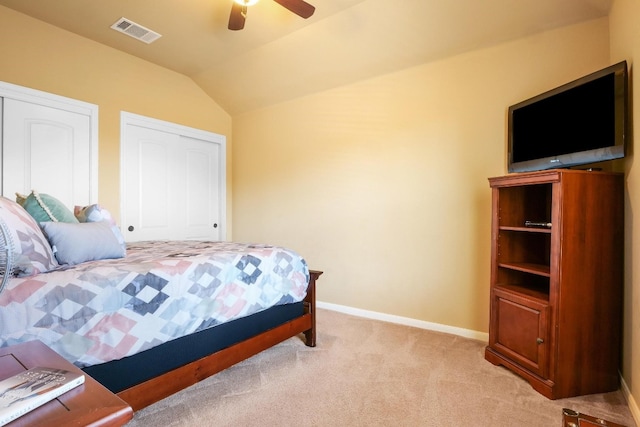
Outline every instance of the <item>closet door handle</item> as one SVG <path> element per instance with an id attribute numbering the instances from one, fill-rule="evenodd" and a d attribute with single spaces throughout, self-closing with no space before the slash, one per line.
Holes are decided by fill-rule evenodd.
<path id="1" fill-rule="evenodd" d="M 132 226 L 128 226 L 127 230 L 131 232 L 134 231 L 134 227 Z"/>

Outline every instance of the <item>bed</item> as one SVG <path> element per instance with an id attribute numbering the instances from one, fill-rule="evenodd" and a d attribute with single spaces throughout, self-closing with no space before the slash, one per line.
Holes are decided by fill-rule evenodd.
<path id="1" fill-rule="evenodd" d="M 316 345 L 315 286 L 321 271 L 309 270 L 304 258 L 290 249 L 272 245 L 231 242 L 185 241 L 156 241 L 125 243 L 106 210 L 96 207 L 77 209 L 73 216 L 85 221 L 60 221 L 61 213 L 51 208 L 42 219 L 18 203 L 0 196 L 0 270 L 3 274 L 0 286 L 0 348 L 35 339 L 43 342 L 124 399 L 134 410 L 138 410 L 291 337 L 302 334 L 307 346 Z"/>

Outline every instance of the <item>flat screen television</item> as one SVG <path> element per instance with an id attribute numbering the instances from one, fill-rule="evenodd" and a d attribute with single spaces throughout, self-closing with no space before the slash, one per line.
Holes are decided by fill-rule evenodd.
<path id="1" fill-rule="evenodd" d="M 509 107 L 508 112 L 508 172 L 521 172 L 578 166 L 621 158 L 625 156 L 625 139 L 627 132 L 627 101 L 628 93 L 627 63 L 623 61 Z"/>

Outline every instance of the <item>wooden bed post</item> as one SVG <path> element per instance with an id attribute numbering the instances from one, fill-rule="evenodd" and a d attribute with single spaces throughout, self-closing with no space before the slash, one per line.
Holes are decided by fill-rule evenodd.
<path id="1" fill-rule="evenodd" d="M 314 347 L 316 346 L 316 281 L 323 272 L 315 270 L 310 270 L 310 278 L 306 296 L 304 300 L 305 314 L 311 314 L 311 329 L 304 331 L 305 338 L 307 346 Z"/>

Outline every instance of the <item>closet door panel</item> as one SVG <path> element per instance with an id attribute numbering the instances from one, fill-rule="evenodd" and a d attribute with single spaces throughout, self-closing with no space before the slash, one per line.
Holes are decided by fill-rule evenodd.
<path id="1" fill-rule="evenodd" d="M 181 144 L 185 149 L 185 202 L 184 207 L 185 225 L 185 236 L 189 239 L 205 239 L 220 240 L 220 224 L 216 214 L 220 209 L 220 203 L 218 167 L 220 160 L 219 145 L 193 138 L 181 137 Z"/>
<path id="2" fill-rule="evenodd" d="M 182 184 L 175 179 L 176 172 L 174 166 L 177 162 L 176 148 L 179 138 L 173 134 L 137 126 L 129 125 L 127 129 L 127 141 L 124 146 L 125 152 L 125 161 L 124 166 L 126 173 L 125 204 L 128 208 L 126 213 L 127 239 L 132 241 L 151 240 L 169 240 L 178 238 L 178 231 L 174 228 L 176 204 L 181 203 L 181 190 Z"/>
<path id="3" fill-rule="evenodd" d="M 3 112 L 3 155 L 2 159 L 3 177 L 2 193 L 6 197 L 14 199 L 16 193 L 28 194 L 32 189 L 53 195 L 71 208 L 76 204 L 90 204 L 91 183 L 89 178 L 91 174 L 91 118 L 86 115 L 61 109 L 8 98 L 5 98 Z"/>

